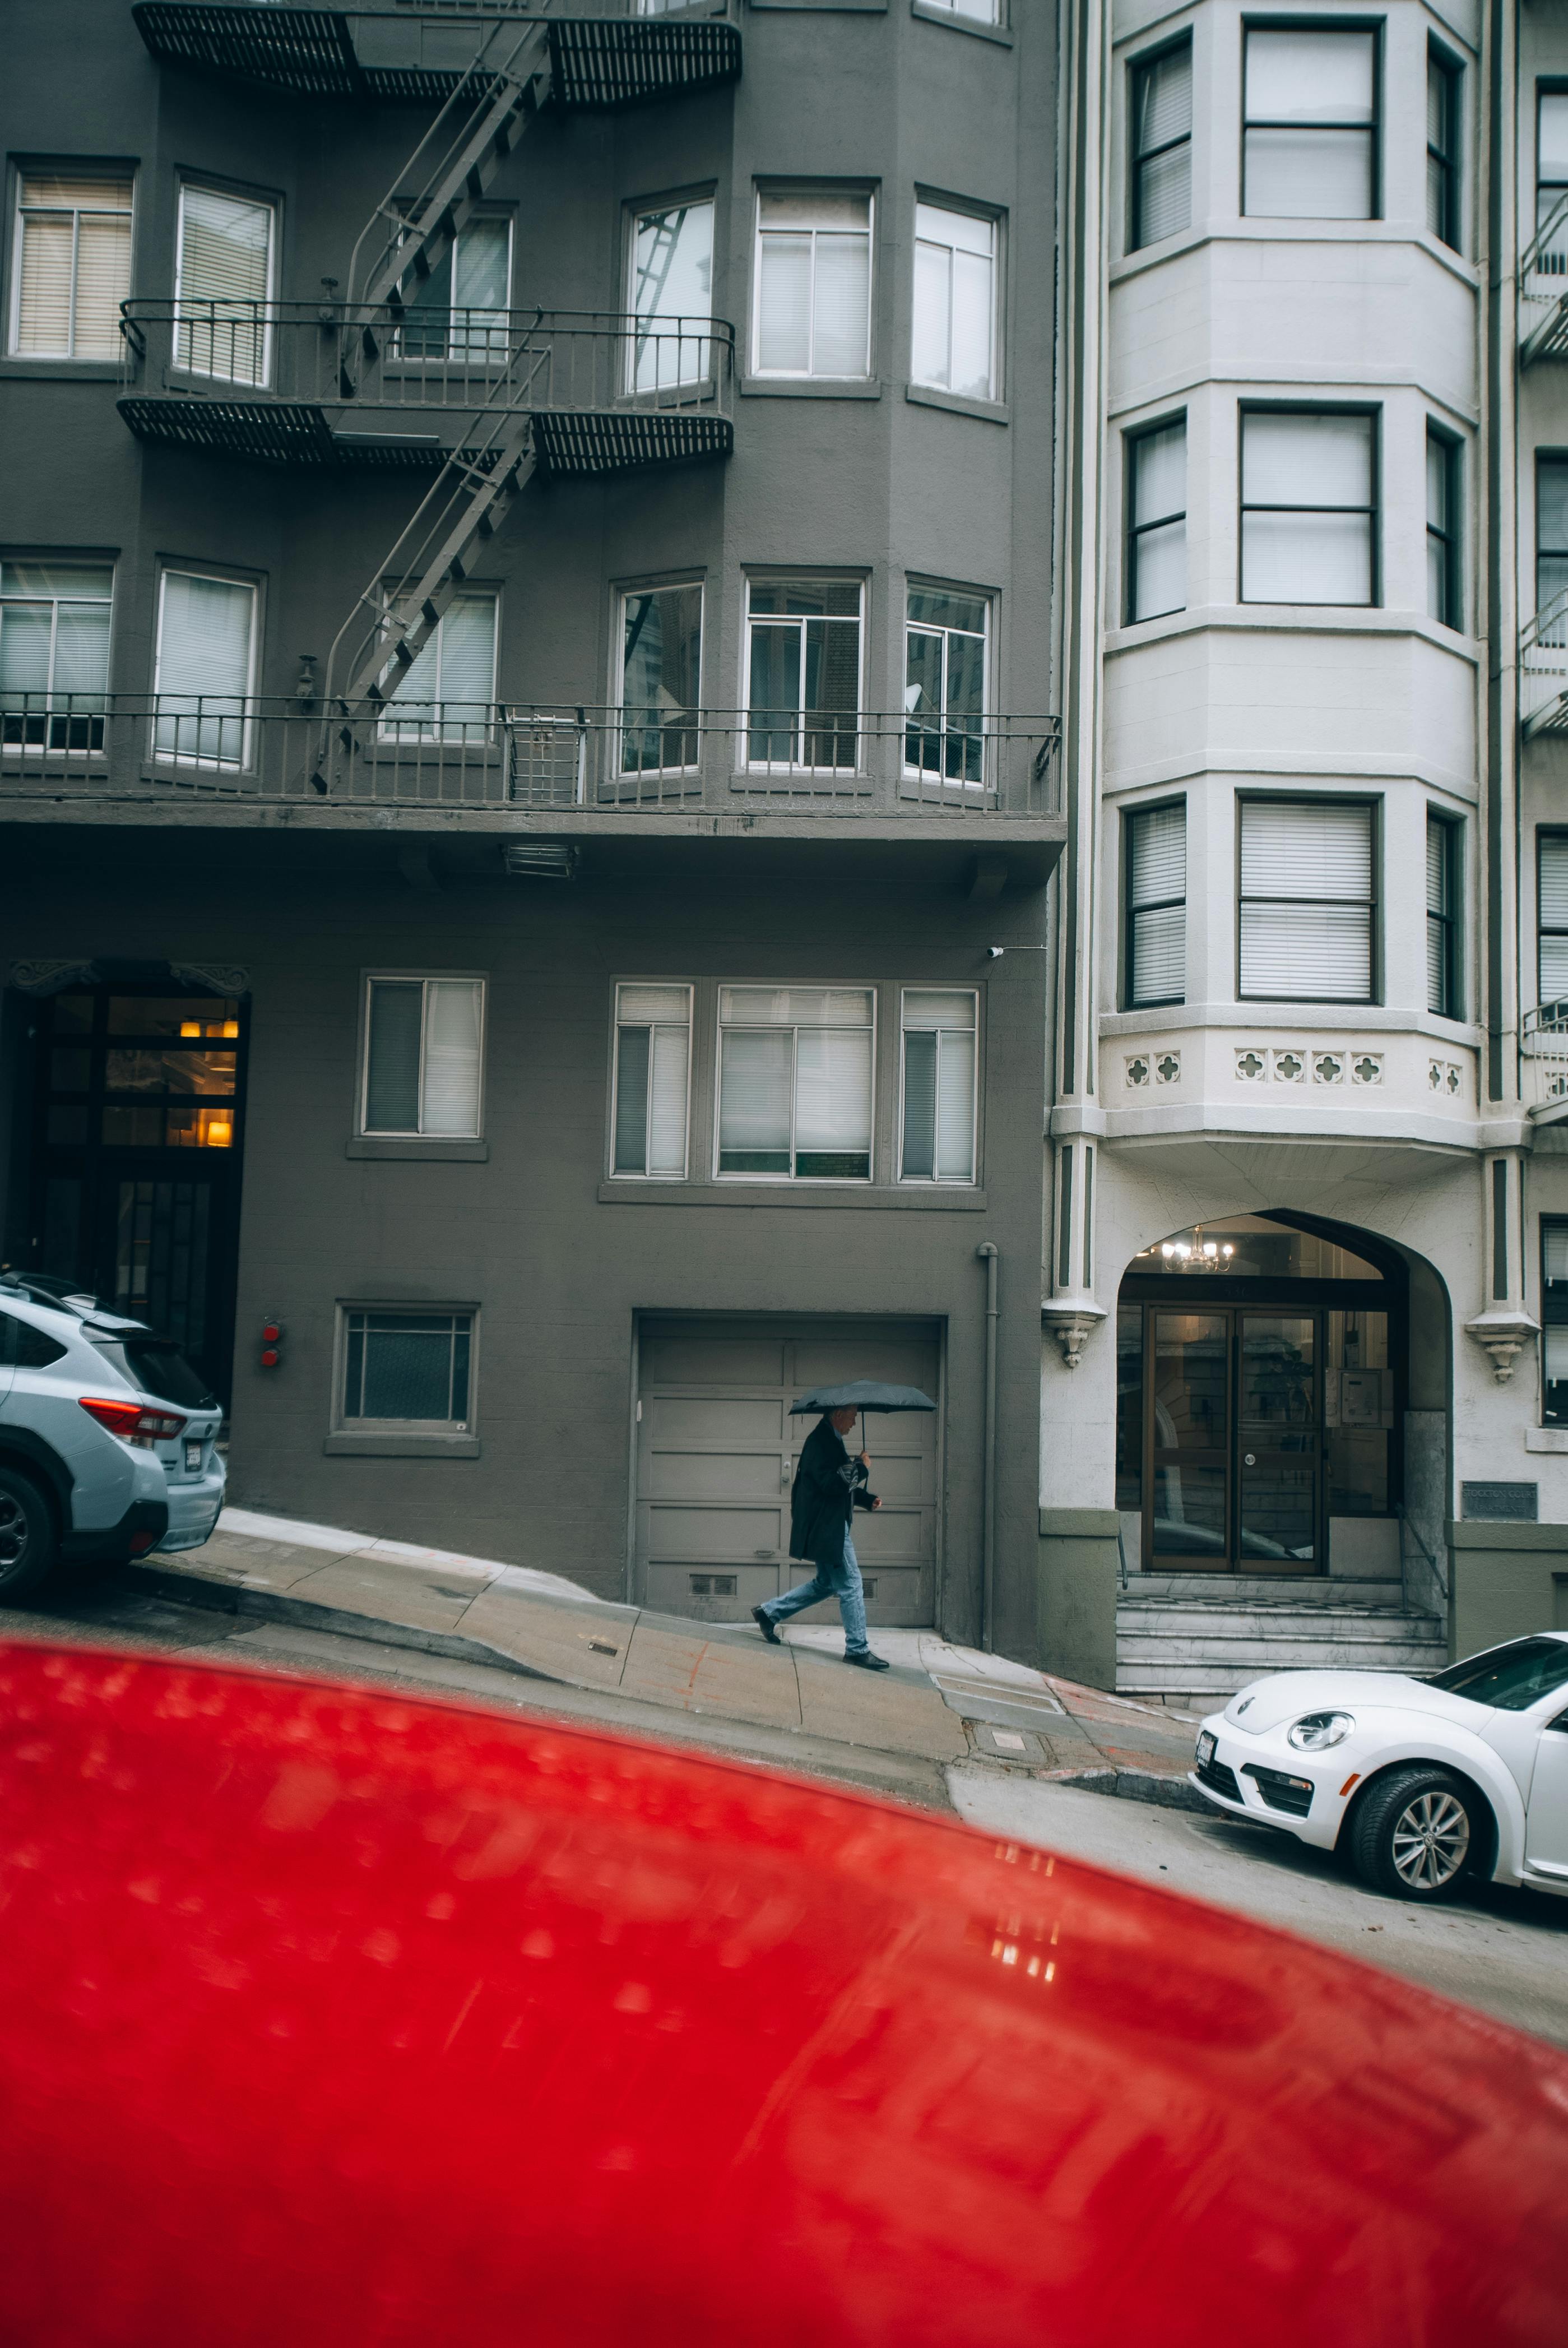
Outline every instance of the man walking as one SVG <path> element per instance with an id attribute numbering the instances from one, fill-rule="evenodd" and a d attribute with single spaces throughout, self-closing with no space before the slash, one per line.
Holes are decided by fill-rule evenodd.
<path id="1" fill-rule="evenodd" d="M 862 1580 L 849 1529 L 856 1507 L 873 1511 L 882 1504 L 868 1489 L 869 1456 L 864 1451 L 852 1458 L 842 1437 L 855 1425 L 856 1411 L 850 1406 L 825 1414 L 804 1443 L 792 1491 L 791 1557 L 813 1560 L 815 1577 L 751 1610 L 762 1633 L 770 1643 L 780 1643 L 777 1624 L 824 1599 L 837 1595 L 845 1631 L 846 1663 L 876 1672 L 889 1666 L 868 1649 Z"/>

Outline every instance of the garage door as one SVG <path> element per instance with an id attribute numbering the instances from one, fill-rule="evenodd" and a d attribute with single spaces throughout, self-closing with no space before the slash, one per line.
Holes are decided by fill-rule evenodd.
<path id="1" fill-rule="evenodd" d="M 753 1607 L 805 1577 L 789 1563 L 790 1490 L 801 1447 L 816 1420 L 788 1416 L 789 1402 L 813 1385 L 865 1376 L 916 1385 L 939 1400 L 939 1333 L 933 1323 L 877 1321 L 726 1322 L 697 1319 L 645 1321 L 641 1330 L 637 1499 L 637 1590 L 641 1601 L 657 1610 L 718 1621 L 743 1621 Z M 881 1510 L 856 1513 L 854 1538 L 866 1587 L 868 1620 L 886 1624 L 928 1625 L 934 1621 L 940 1413 L 873 1416 L 865 1426 Z M 838 1620 L 832 1604 L 798 1619 Z"/>

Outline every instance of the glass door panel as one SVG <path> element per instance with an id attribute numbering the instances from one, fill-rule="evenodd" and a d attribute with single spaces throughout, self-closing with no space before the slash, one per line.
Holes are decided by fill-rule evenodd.
<path id="1" fill-rule="evenodd" d="M 1153 1427 L 1150 1556 L 1225 1566 L 1228 1559 L 1227 1509 L 1230 1373 L 1230 1314 L 1157 1311 L 1153 1313 L 1151 1400 Z"/>
<path id="2" fill-rule="evenodd" d="M 1238 1503 L 1237 1564 L 1244 1570 L 1310 1570 L 1317 1561 L 1322 1441 L 1319 1407 L 1317 1315 L 1248 1313 L 1239 1314 Z"/>

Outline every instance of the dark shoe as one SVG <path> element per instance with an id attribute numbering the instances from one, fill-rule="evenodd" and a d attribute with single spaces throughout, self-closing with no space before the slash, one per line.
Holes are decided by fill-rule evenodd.
<path id="1" fill-rule="evenodd" d="M 873 1671 L 885 1671 L 890 1667 L 886 1660 L 876 1655 L 868 1649 L 862 1651 L 846 1651 L 845 1660 L 852 1665 Z"/>
<path id="2" fill-rule="evenodd" d="M 751 1610 L 753 1616 L 765 1640 L 770 1643 L 777 1644 L 782 1643 L 777 1628 L 761 1604 Z"/>

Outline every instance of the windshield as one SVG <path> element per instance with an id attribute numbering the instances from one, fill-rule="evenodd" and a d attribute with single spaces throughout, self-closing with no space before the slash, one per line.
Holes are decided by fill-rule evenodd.
<path id="1" fill-rule="evenodd" d="M 1536 1699 L 1568 1684 L 1568 1641 L 1529 1637 L 1461 1661 L 1432 1677 L 1429 1684 L 1496 1708 L 1519 1711 L 1529 1707 Z"/>
<path id="2" fill-rule="evenodd" d="M 216 1400 L 206 1381 L 173 1344 L 147 1337 L 132 1336 L 123 1340 L 98 1340 L 97 1348 L 142 1391 L 187 1408 L 216 1407 Z"/>

